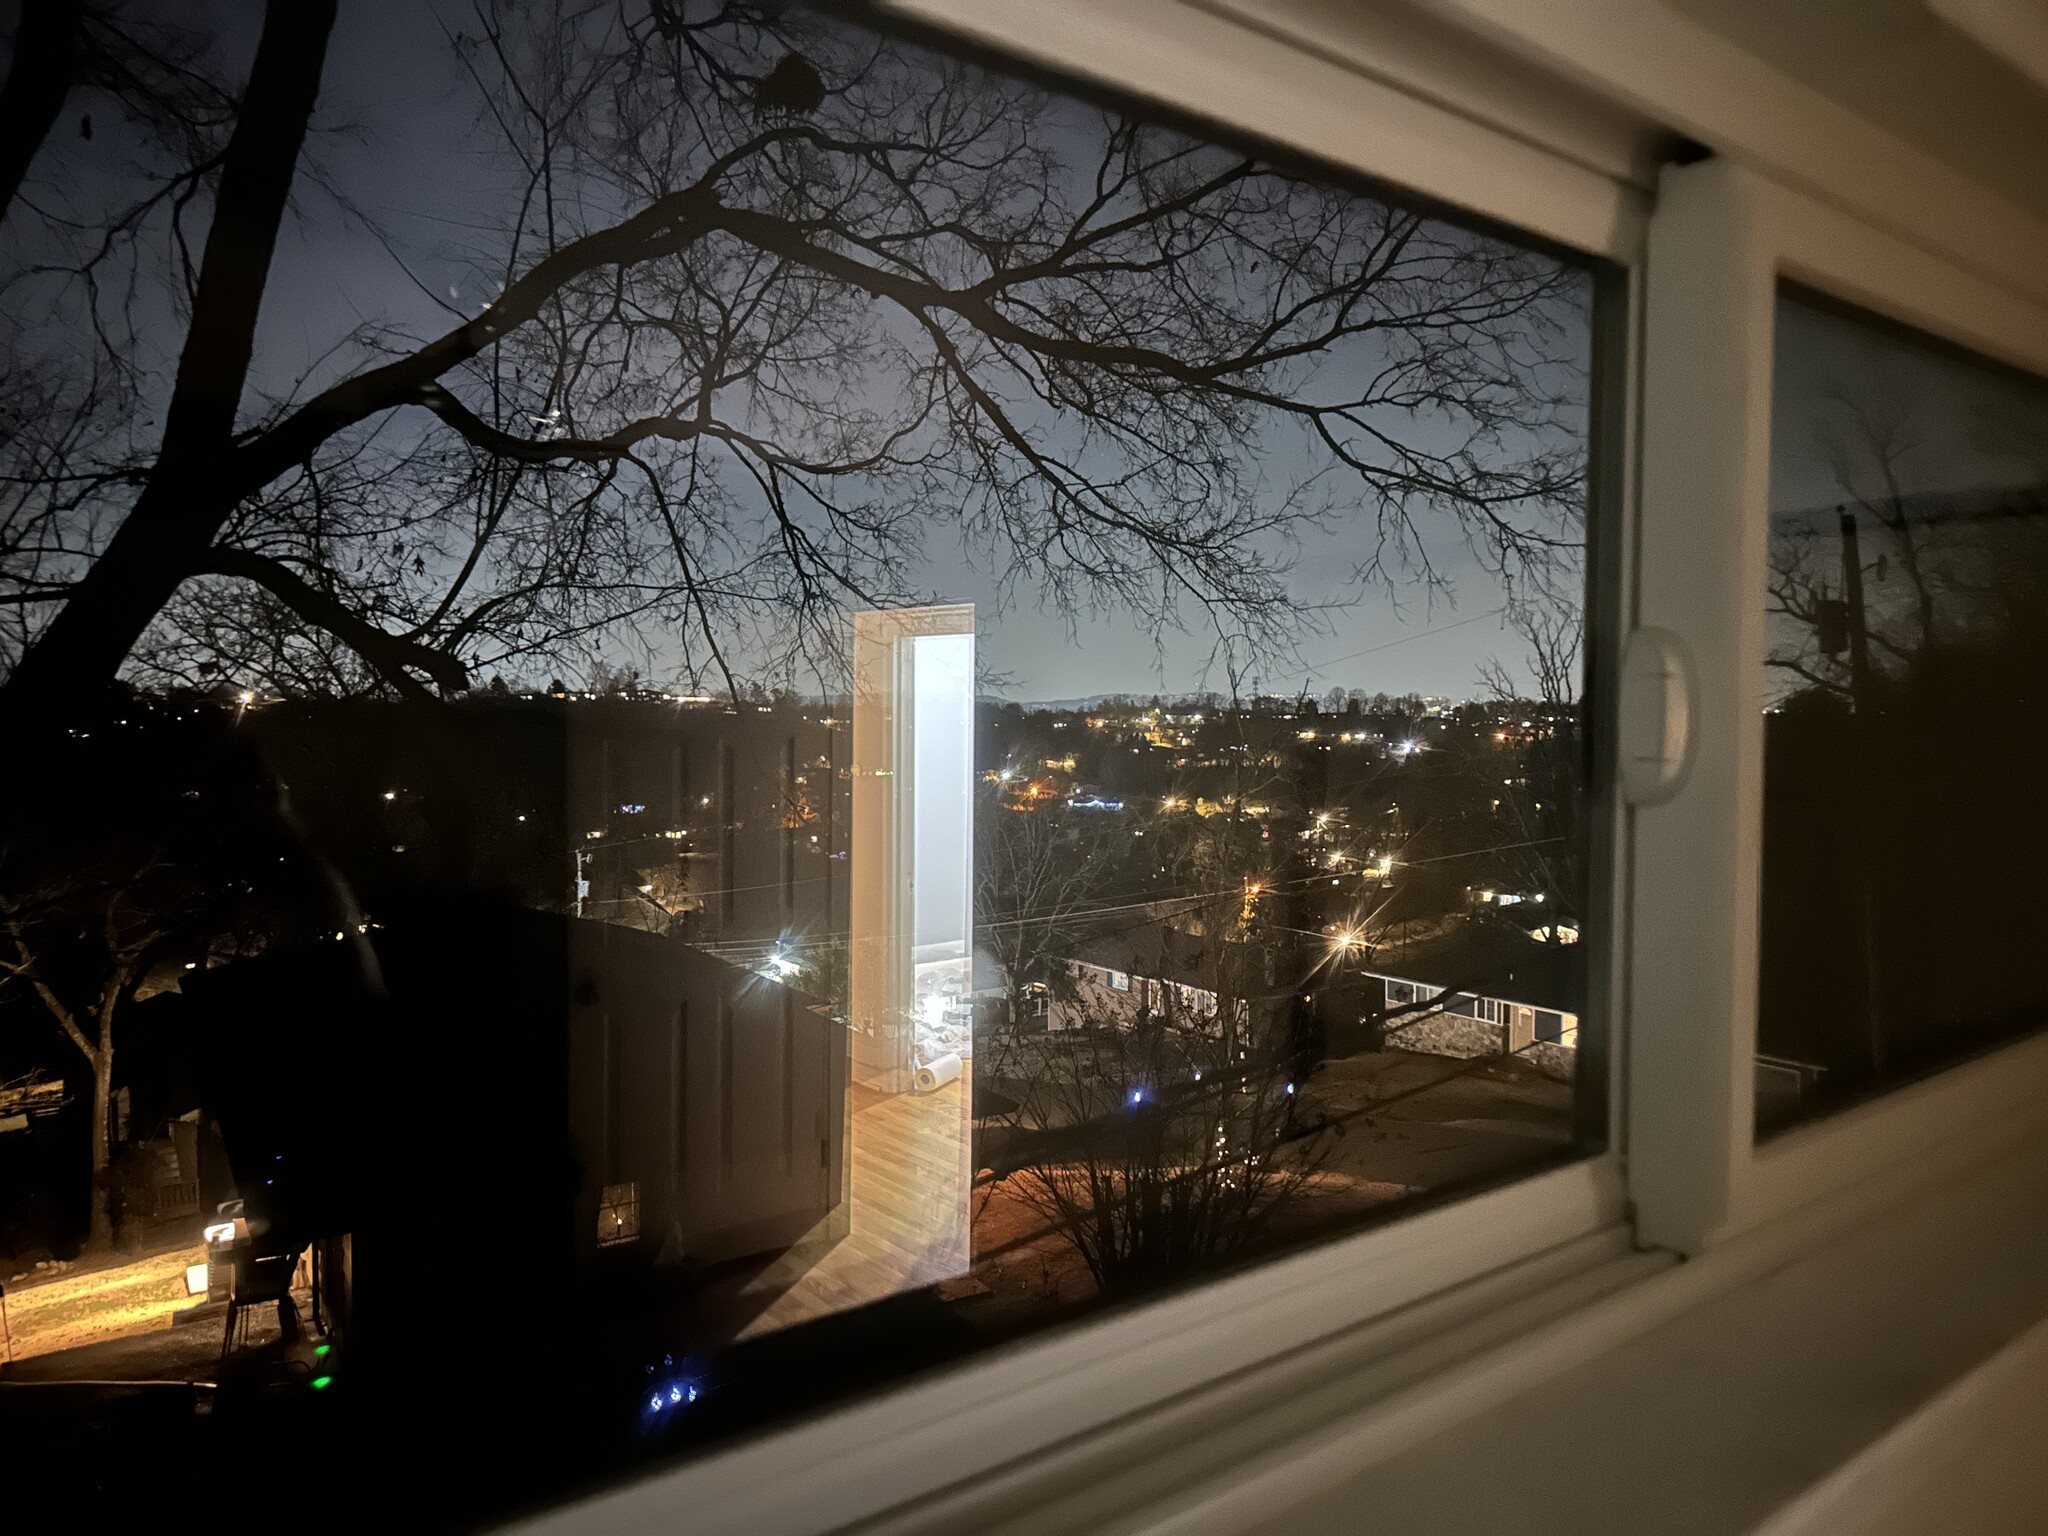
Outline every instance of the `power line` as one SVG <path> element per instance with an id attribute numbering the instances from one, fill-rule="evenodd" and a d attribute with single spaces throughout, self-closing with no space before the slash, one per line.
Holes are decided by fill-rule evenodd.
<path id="1" fill-rule="evenodd" d="M 1486 612 L 1371 646 L 1327 660 L 1310 668 L 1308 676 L 1323 675 L 1329 667 L 1403 645 L 1498 616 L 1507 611 L 1507 605 L 1503 604 Z"/>

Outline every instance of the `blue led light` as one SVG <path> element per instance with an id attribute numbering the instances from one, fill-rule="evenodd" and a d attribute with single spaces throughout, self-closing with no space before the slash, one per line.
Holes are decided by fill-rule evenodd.
<path id="1" fill-rule="evenodd" d="M 660 1371 L 651 1394 L 646 1400 L 647 1408 L 651 1414 L 665 1418 L 673 1409 L 698 1401 L 700 1389 L 696 1384 L 669 1371 L 661 1371 L 660 1367 L 649 1365 L 650 1375 Z M 673 1367 L 673 1357 L 666 1357 L 662 1365 Z"/>

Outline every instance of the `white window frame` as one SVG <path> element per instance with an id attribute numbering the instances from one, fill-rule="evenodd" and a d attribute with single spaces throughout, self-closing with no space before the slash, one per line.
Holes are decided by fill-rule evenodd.
<path id="1" fill-rule="evenodd" d="M 1589 893 L 1611 928 L 1593 954 L 1590 1007 L 1609 1020 L 1605 1151 L 1138 1304 L 964 1360 L 944 1371 L 668 1470 L 521 1528 L 536 1532 L 669 1519 L 686 1509 L 699 1533 L 833 1530 L 1063 1442 L 1511 1266 L 1552 1259 L 1595 1235 L 1621 1232 L 1627 1209 L 1621 1160 L 1626 817 L 1604 789 L 1588 822 L 1607 887 Z M 999 55 L 1123 92 L 1444 204 L 1468 216 L 1621 265 L 1635 275 L 1617 356 L 1637 368 L 1647 197 L 1620 172 L 1636 146 L 1594 156 L 1526 124 L 1493 125 L 1448 106 L 1440 80 L 1412 91 L 1362 68 L 1357 37 L 1334 35 L 1312 50 L 1297 16 L 1283 32 L 1179 0 L 896 0 L 888 9 Z M 1634 390 L 1616 389 L 1611 493 L 1619 502 L 1587 620 L 1618 633 L 1633 604 Z"/>
<path id="2" fill-rule="evenodd" d="M 1903 1166 L 2009 1134 L 2048 1105 L 2048 1033 L 2030 1036 L 1759 1144 L 1754 1141 L 1753 1061 L 1756 1045 L 1762 826 L 1765 618 L 1774 311 L 1781 277 L 2039 375 L 2048 376 L 2048 310 L 1938 256 L 1733 163 L 1718 160 L 1666 171 L 1650 236 L 1646 291 L 1638 623 L 1676 633 L 1690 655 L 1694 676 L 1692 767 L 1676 797 L 1635 812 L 1634 949 L 1631 998 L 1630 1188 L 1643 1238 L 1690 1254 Z"/>

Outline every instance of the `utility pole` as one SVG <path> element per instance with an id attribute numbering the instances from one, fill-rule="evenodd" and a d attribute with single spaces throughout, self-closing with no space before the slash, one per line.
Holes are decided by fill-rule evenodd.
<path id="1" fill-rule="evenodd" d="M 1851 675 L 1851 688 L 1855 712 L 1860 716 L 1865 713 L 1868 699 L 1869 663 L 1858 524 L 1855 513 L 1843 504 L 1838 510 Z"/>
<path id="2" fill-rule="evenodd" d="M 1864 969 L 1866 1044 L 1872 1078 L 1881 1077 L 1884 1067 L 1883 984 L 1871 839 L 1876 836 L 1876 800 L 1872 783 L 1873 761 L 1877 750 L 1858 524 L 1855 512 L 1845 504 L 1838 506 L 1853 717 L 1855 825 L 1851 834 L 1856 877 L 1859 888 Z"/>

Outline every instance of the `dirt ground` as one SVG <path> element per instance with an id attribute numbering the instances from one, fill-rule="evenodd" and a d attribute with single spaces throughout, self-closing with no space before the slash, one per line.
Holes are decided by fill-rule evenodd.
<path id="1" fill-rule="evenodd" d="M 44 1279 L 29 1278 L 8 1283 L 5 1301 L 9 1340 L 16 1361 L 59 1352 L 95 1342 L 171 1328 L 174 1314 L 204 1299 L 188 1295 L 184 1274 L 188 1266 L 206 1262 L 204 1245 L 189 1242 L 139 1256 L 117 1255 L 64 1267 Z"/>
<path id="2" fill-rule="evenodd" d="M 1571 1145 L 1573 1110 L 1571 1086 L 1517 1059 L 1465 1061 L 1412 1052 L 1364 1052 L 1328 1063 L 1307 1084 L 1301 1101 L 1304 1120 L 1326 1119 L 1331 1127 L 1303 1148 L 1312 1170 L 1275 1211 L 1258 1244 L 1271 1249 L 1341 1231 L 1402 1196 L 1497 1174 L 1556 1155 Z M 975 1263 L 971 1275 L 941 1284 L 939 1294 L 972 1320 L 997 1325 L 1094 1299 L 1097 1286 L 1073 1244 L 1018 1194 L 1012 1178 L 976 1189 L 972 1230 Z"/>
<path id="3" fill-rule="evenodd" d="M 1504 1171 L 1564 1151 L 1572 1139 L 1573 1089 L 1536 1068 L 1511 1058 L 1465 1061 L 1412 1052 L 1366 1052 L 1328 1063 L 1308 1084 L 1303 1106 L 1305 1114 L 1326 1116 L 1334 1126 L 1322 1149 L 1324 1171 L 1418 1192 Z"/>
<path id="4" fill-rule="evenodd" d="M 1256 1246 L 1267 1249 L 1342 1231 L 1402 1196 L 1499 1173 L 1559 1154 L 1571 1144 L 1572 1087 L 1514 1059 L 1468 1062 L 1408 1052 L 1368 1052 L 1329 1063 L 1303 1086 L 1302 1111 L 1307 1120 L 1327 1119 L 1331 1127 L 1307 1146 L 1313 1171 L 1276 1211 Z M 205 1259 L 201 1245 L 182 1245 L 9 1285 L 7 1301 L 17 1380 L 193 1378 L 209 1376 L 220 1347 L 218 1319 L 174 1328 L 173 1315 L 193 1305 L 184 1288 L 184 1266 Z M 966 1319 L 1000 1327 L 1094 1301 L 1097 1287 L 1073 1243 L 1017 1193 L 1014 1178 L 973 1191 L 973 1271 L 938 1286 L 939 1295 Z"/>

